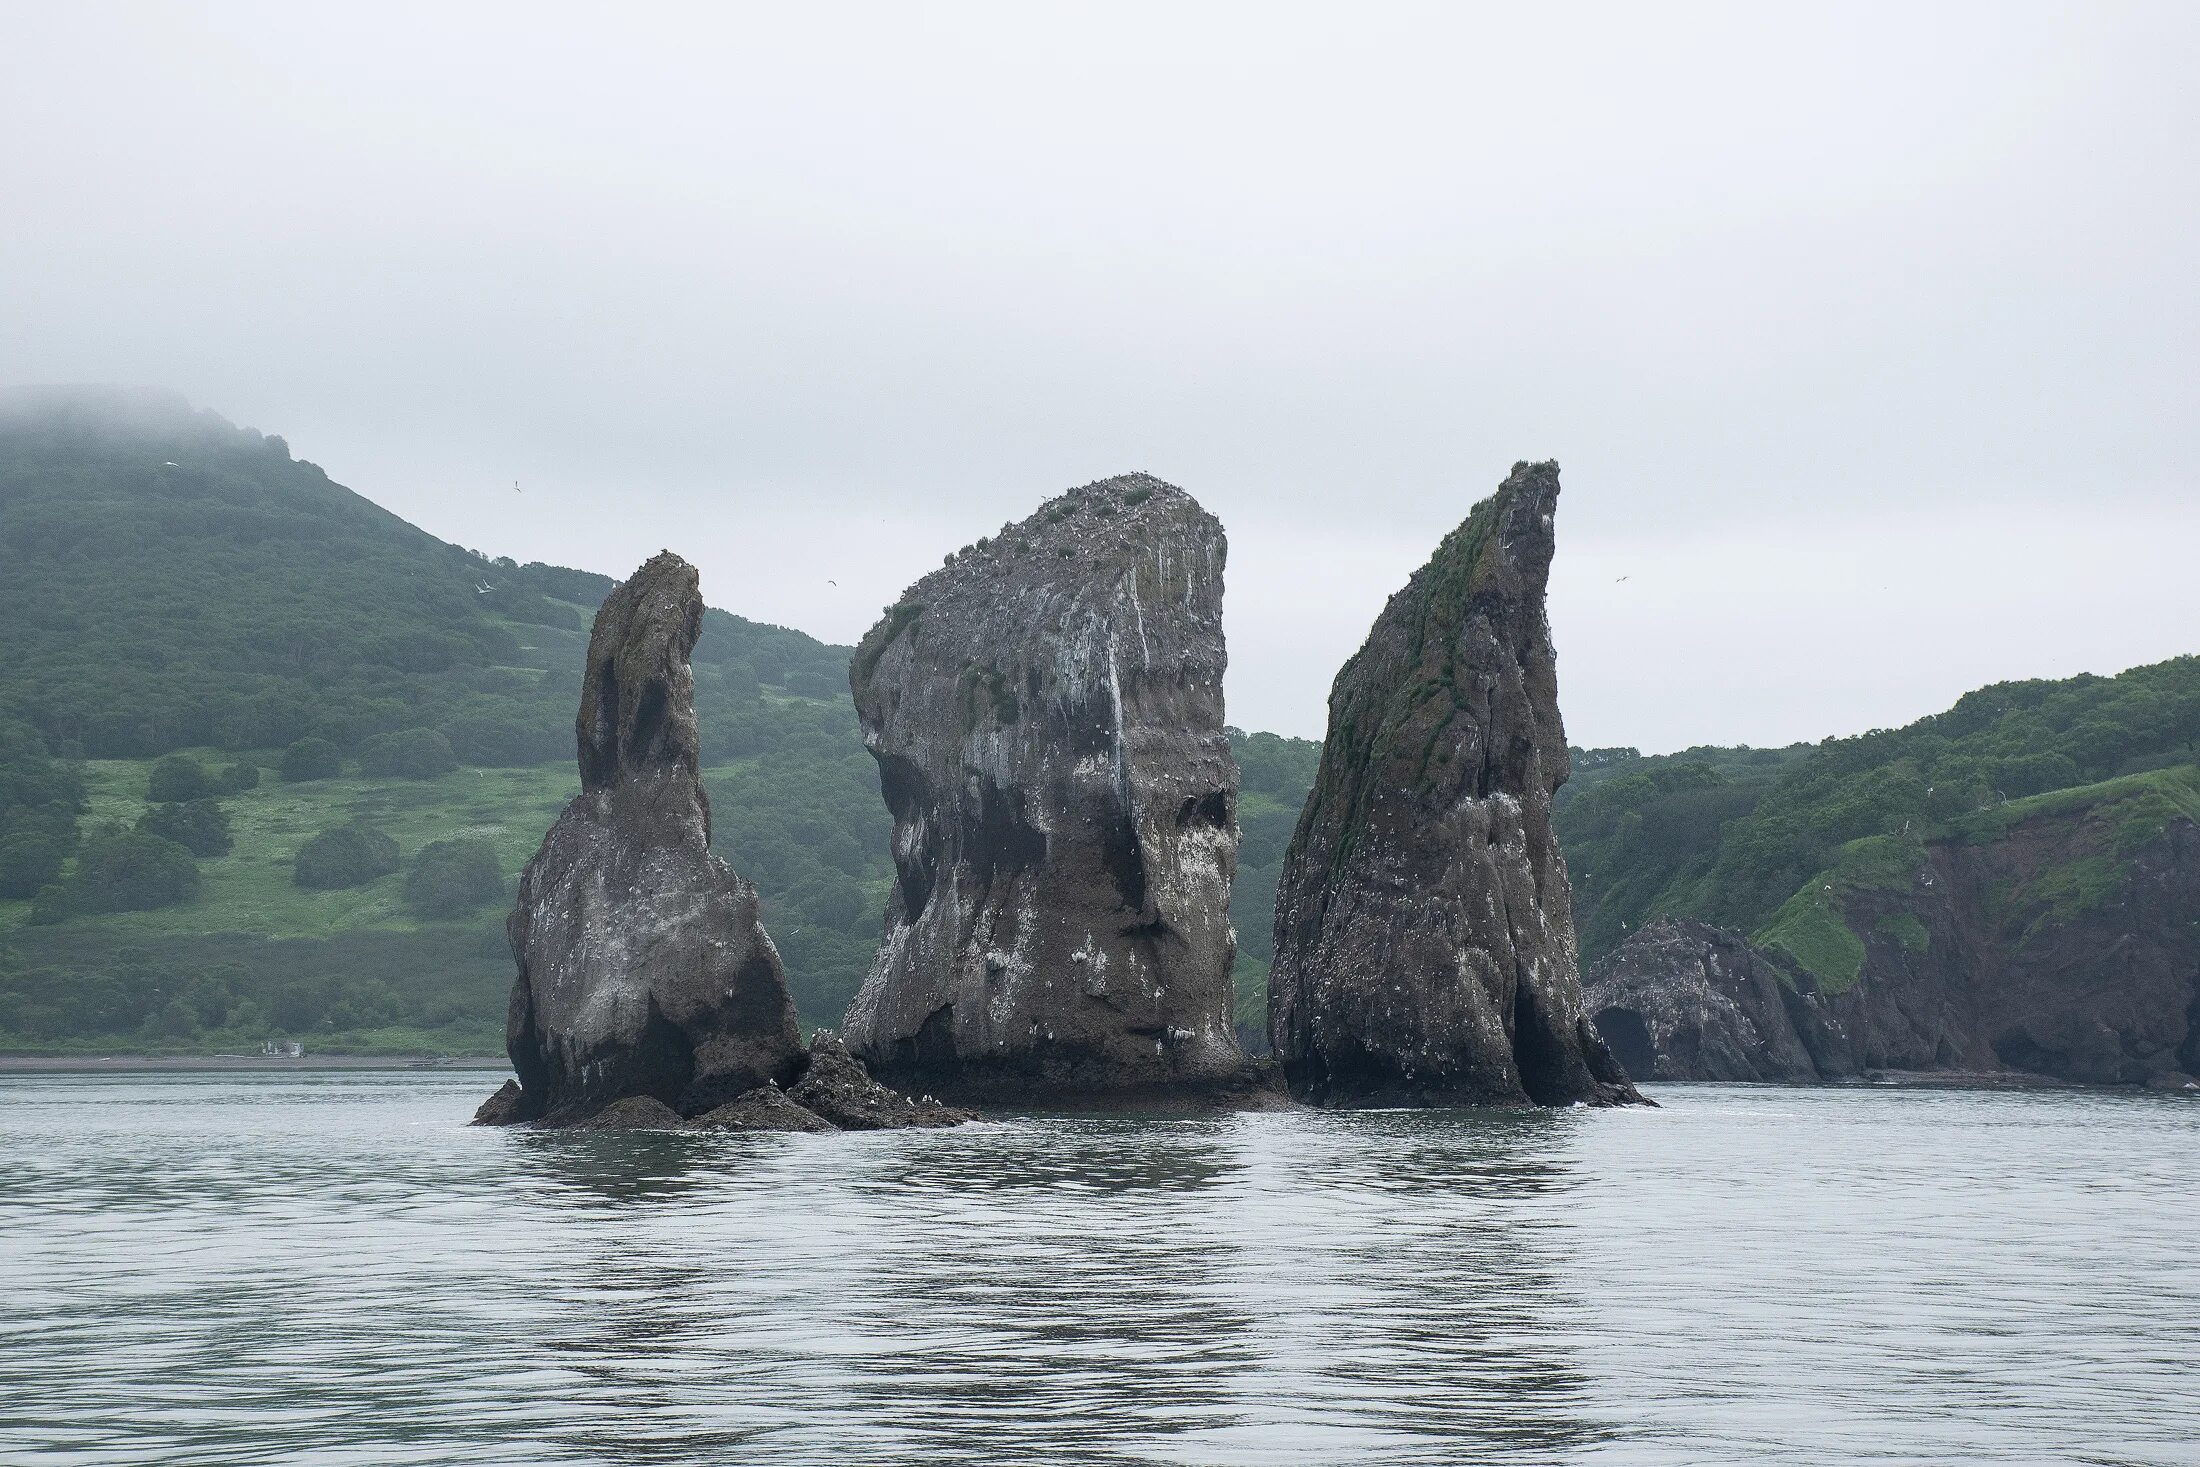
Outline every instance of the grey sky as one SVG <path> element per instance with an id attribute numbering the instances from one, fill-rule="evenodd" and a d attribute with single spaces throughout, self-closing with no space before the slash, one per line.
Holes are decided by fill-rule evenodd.
<path id="1" fill-rule="evenodd" d="M 1991 679 L 2111 670 L 2200 648 L 2200 173 L 2200 7 L 2183 4 L 1502 7 L 1230 6 L 306 7 L 3 4 L 0 22 L 0 380 L 160 384 L 272 433 L 365 494 L 462 544 L 623 574 L 661 545 L 697 560 L 714 604 L 847 642 L 917 573 L 1065 486 L 1140 467 L 1194 491 L 1230 527 L 1231 716 L 1240 725 L 1317 735 L 1329 680 L 1389 593 L 1516 458 L 1556 456 L 1566 471 L 1553 606 L 1569 732 L 1581 743 L 1782 742 L 1909 720 Z"/>

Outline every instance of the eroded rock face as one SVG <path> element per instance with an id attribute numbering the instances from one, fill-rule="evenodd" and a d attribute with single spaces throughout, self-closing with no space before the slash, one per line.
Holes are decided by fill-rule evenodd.
<path id="1" fill-rule="evenodd" d="M 1845 1036 L 1816 994 L 1803 991 L 1777 965 L 1736 933 L 1688 919 L 1650 922 L 1592 966 L 1584 981 L 1585 1002 L 1597 1029 L 1630 1074 L 1645 1079 L 1814 1083 L 1824 1074 L 1854 1072 Z"/>
<path id="2" fill-rule="evenodd" d="M 945 1106 L 930 1096 L 912 1097 L 901 1094 L 875 1081 L 838 1039 L 822 1032 L 813 1037 L 809 1067 L 791 1093 L 790 1101 L 825 1119 L 831 1126 L 848 1130 L 945 1127 L 976 1119 L 972 1112 Z"/>
<path id="3" fill-rule="evenodd" d="M 1557 465 L 1520 463 L 1392 599 L 1331 690 L 1329 730 L 1316 782 L 1281 869 L 1270 993 L 1270 1035 L 1295 1096 L 1321 1104 L 1615 1104 L 1640 1099 L 1583 1011 L 1567 873 L 1549 823 L 1551 796 L 1570 773 L 1545 602 L 1559 484 Z"/>
<path id="4" fill-rule="evenodd" d="M 525 1114 L 522 1092 L 517 1081 L 508 1079 L 486 1100 L 479 1106 L 470 1124 L 480 1126 L 501 1126 L 513 1124 L 523 1119 Z"/>
<path id="5" fill-rule="evenodd" d="M 750 1091 L 696 1118 L 692 1123 L 695 1129 L 706 1130 L 785 1132 L 804 1133 L 828 1132 L 838 1129 L 833 1123 L 797 1104 L 775 1085 L 766 1085 Z"/>
<path id="6" fill-rule="evenodd" d="M 690 656 L 704 612 L 695 569 L 669 552 L 656 556 L 610 595 L 598 613 L 590 642 L 577 729 L 583 792 L 568 805 L 525 870 L 507 932 L 520 970 L 510 1000 L 507 1046 L 523 1092 L 513 1118 L 565 1123 L 618 1101 L 647 1096 L 684 1118 L 698 1115 L 766 1083 L 792 1084 L 805 1060 L 779 954 L 759 923 L 756 891 L 709 851 L 710 810 L 699 776 Z"/>
<path id="7" fill-rule="evenodd" d="M 1590 974 L 1588 1001 L 1597 1024 L 1633 1072 L 1660 1079 L 1842 1080 L 1877 1074 L 2184 1088 L 2200 1070 L 2200 822 L 2111 783 L 2023 814 L 1982 821 L 1897 853 L 1890 876 L 1863 884 L 1820 876 L 1832 943 L 1853 942 L 1854 970 L 1816 974 L 1795 954 L 1695 922 L 1651 923 L 1597 963 Z"/>
<path id="8" fill-rule="evenodd" d="M 895 881 L 877 963 L 846 1016 L 846 1042 L 860 1058 L 901 1087 L 961 1099 L 1086 1103 L 1139 1094 L 1211 1092 L 1246 1065 L 1229 1021 L 1234 935 L 1227 905 L 1236 863 L 1236 770 L 1223 725 L 1222 526 L 1178 488 L 1133 474 L 1070 491 L 916 583 L 862 641 L 850 670 L 854 697 L 894 821 Z"/>

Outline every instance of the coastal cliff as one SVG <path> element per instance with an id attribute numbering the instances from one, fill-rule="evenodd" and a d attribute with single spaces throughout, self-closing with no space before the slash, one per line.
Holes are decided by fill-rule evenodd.
<path id="1" fill-rule="evenodd" d="M 1569 772 L 1545 602 L 1559 486 L 1557 465 L 1521 463 L 1390 600 L 1361 649 L 1336 676 L 1319 772 L 1283 864 L 1276 909 L 1269 1029 L 1294 1095 L 1323 1105 L 1616 1103 L 1640 1099 L 1582 1011 L 1568 877 L 1550 825 L 1551 798 Z"/>
<path id="2" fill-rule="evenodd" d="M 1648 924 L 1591 969 L 1587 998 L 1598 1024 L 1631 1068 L 1659 1079 L 1837 1079 L 1881 1071 L 2037 1076 L 2076 1083 L 2184 1087 L 2200 1069 L 2200 771 L 2187 765 L 2060 791 L 1964 816 L 1920 843 L 1883 836 L 1852 842 L 1749 939 L 1697 923 Z"/>

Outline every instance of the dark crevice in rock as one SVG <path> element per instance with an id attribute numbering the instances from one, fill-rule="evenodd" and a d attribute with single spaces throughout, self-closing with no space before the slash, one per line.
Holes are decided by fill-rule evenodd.
<path id="1" fill-rule="evenodd" d="M 1656 1054 L 1646 1022 L 1641 1015 L 1630 1009 L 1614 1006 L 1599 1010 L 1594 1016 L 1594 1023 L 1618 1061 L 1630 1073 L 1648 1076 L 1654 1073 Z"/>
<path id="2" fill-rule="evenodd" d="M 1135 913 L 1145 912 L 1147 904 L 1146 874 L 1137 833 L 1127 825 L 1111 826 L 1103 834 L 1103 860 L 1121 907 Z"/>
<path id="3" fill-rule="evenodd" d="M 1522 1087 L 1531 1100 L 1541 1105 L 1563 1105 L 1581 1097 L 1576 1067 L 1586 1068 L 1572 1050 L 1573 1034 L 1561 1035 L 1549 1027 L 1538 1007 L 1534 987 L 1523 983 L 1515 994 L 1513 1047 Z"/>

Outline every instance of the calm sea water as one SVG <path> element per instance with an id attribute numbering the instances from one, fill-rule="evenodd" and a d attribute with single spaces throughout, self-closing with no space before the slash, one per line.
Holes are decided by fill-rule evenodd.
<path id="1" fill-rule="evenodd" d="M 465 1129 L 489 1074 L 0 1077 L 0 1459 L 10 1463 L 1235 1463 L 2200 1462 L 2200 1102 L 2145 1096 L 1660 1087 L 1661 1109 L 1614 1113 L 1265 1115 L 1181 1121 L 1014 1120 L 949 1132 L 815 1137 L 556 1136 Z"/>

